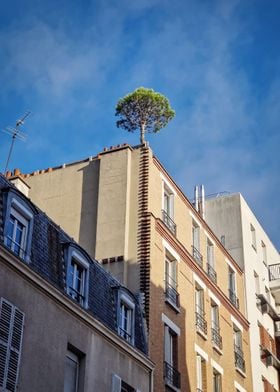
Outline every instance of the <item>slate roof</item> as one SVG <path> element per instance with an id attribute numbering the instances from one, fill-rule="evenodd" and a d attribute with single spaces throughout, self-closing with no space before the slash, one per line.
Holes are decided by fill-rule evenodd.
<path id="1" fill-rule="evenodd" d="M 3 237 L 4 227 L 5 205 L 3 196 L 5 192 L 12 190 L 17 193 L 24 202 L 29 204 L 34 213 L 33 233 L 32 234 L 30 263 L 26 264 L 33 270 L 61 291 L 62 294 L 72 299 L 66 292 L 66 262 L 64 259 L 64 247 L 70 244 L 76 247 L 90 259 L 89 272 L 88 309 L 84 310 L 87 312 L 104 324 L 104 325 L 117 333 L 117 302 L 116 289 L 120 289 L 128 292 L 130 296 L 135 299 L 135 319 L 134 346 L 143 352 L 147 354 L 147 345 L 142 313 L 140 305 L 136 296 L 123 286 L 95 260 L 89 257 L 85 250 L 84 250 L 43 212 L 36 206 L 0 173 L 0 239 L 1 245 L 5 246 Z M 20 258 L 20 262 L 24 262 Z"/>

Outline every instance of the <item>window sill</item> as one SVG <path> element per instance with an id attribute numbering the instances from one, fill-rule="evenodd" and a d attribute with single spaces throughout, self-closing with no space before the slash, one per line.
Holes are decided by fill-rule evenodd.
<path id="1" fill-rule="evenodd" d="M 196 328 L 196 330 L 197 334 L 201 336 L 204 340 L 208 340 L 208 338 L 206 334 L 202 331 L 200 329 Z"/>
<path id="2" fill-rule="evenodd" d="M 165 298 L 165 303 L 171 307 L 176 313 L 180 313 L 180 308 L 179 308 L 171 301 L 167 298 Z"/>
<path id="3" fill-rule="evenodd" d="M 236 372 L 237 372 L 244 378 L 246 378 L 246 373 L 245 373 L 240 369 L 237 367 L 235 367 Z"/>
<path id="4" fill-rule="evenodd" d="M 220 355 L 223 355 L 223 351 L 217 346 L 218 345 L 212 344 L 213 349 Z"/>

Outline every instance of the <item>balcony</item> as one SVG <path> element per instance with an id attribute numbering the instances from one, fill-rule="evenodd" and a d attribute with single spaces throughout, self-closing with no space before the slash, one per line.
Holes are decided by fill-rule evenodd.
<path id="1" fill-rule="evenodd" d="M 268 299 L 262 294 L 257 294 L 257 298 L 258 300 L 257 305 L 262 313 L 262 314 L 266 313 L 275 321 L 280 321 L 280 316 L 277 312 L 275 308 L 271 305 Z"/>
<path id="2" fill-rule="evenodd" d="M 222 336 L 220 334 L 220 328 L 218 326 L 214 325 L 213 326 L 211 329 L 212 341 L 212 343 L 220 350 L 222 350 L 223 345 L 222 344 Z"/>
<path id="3" fill-rule="evenodd" d="M 241 348 L 235 345 L 234 349 L 235 363 L 235 367 L 240 370 L 244 373 L 245 373 L 245 363 L 244 356 L 243 352 Z"/>
<path id="4" fill-rule="evenodd" d="M 276 304 L 280 304 L 280 264 L 272 264 L 274 265 L 269 265 L 269 273 L 270 289 L 275 299 Z"/>
<path id="5" fill-rule="evenodd" d="M 172 366 L 169 363 L 165 362 L 164 363 L 164 374 L 165 382 L 168 386 L 173 387 L 179 389 L 181 386 L 181 382 L 180 373 Z"/>
<path id="6" fill-rule="evenodd" d="M 192 253 L 193 257 L 197 263 L 202 269 L 203 266 L 203 257 L 199 251 L 196 247 L 192 246 Z"/>
<path id="7" fill-rule="evenodd" d="M 207 273 L 210 279 L 216 284 L 217 282 L 217 274 L 213 267 L 208 263 L 207 264 Z"/>
<path id="8" fill-rule="evenodd" d="M 205 312 L 198 306 L 195 308 L 197 309 L 195 313 L 196 321 L 196 328 L 198 332 L 202 332 L 203 335 L 207 335 L 207 322 L 205 319 Z"/>
<path id="9" fill-rule="evenodd" d="M 261 359 L 265 361 L 266 366 L 272 366 L 279 371 L 280 369 L 280 361 L 275 354 L 272 353 L 269 349 L 265 347 L 261 347 Z"/>
<path id="10" fill-rule="evenodd" d="M 165 285 L 165 297 L 167 302 L 171 305 L 175 307 L 177 311 L 179 311 L 180 303 L 179 298 L 179 294 L 176 289 L 177 285 L 175 281 L 174 282 L 170 276 L 166 276 Z"/>
<path id="11" fill-rule="evenodd" d="M 176 236 L 176 232 L 177 228 L 175 223 L 174 222 L 165 210 L 162 210 L 162 219 L 166 227 Z"/>
<path id="12" fill-rule="evenodd" d="M 237 296 L 236 297 L 236 293 L 229 289 L 229 299 L 232 304 L 238 309 L 239 309 L 239 300 Z"/>

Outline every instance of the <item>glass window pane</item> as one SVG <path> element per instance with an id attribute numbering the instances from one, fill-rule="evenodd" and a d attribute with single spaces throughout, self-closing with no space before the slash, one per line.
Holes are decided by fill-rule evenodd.
<path id="1" fill-rule="evenodd" d="M 67 356 L 66 355 L 65 371 L 64 388 L 64 392 L 77 392 L 78 378 L 78 362 L 71 358 Z"/>

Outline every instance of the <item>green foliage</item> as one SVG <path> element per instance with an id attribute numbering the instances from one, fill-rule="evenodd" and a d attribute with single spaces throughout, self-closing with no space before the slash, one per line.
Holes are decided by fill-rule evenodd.
<path id="1" fill-rule="evenodd" d="M 144 132 L 153 133 L 159 132 L 161 128 L 165 127 L 170 120 L 175 116 L 175 112 L 171 107 L 167 98 L 154 90 L 141 87 L 133 92 L 120 99 L 117 104 L 115 115 L 119 117 L 119 119 L 116 123 L 118 128 L 122 128 L 130 132 L 133 132 L 138 129 L 140 130 L 141 137 L 140 139 L 141 143 L 144 143 Z"/>

